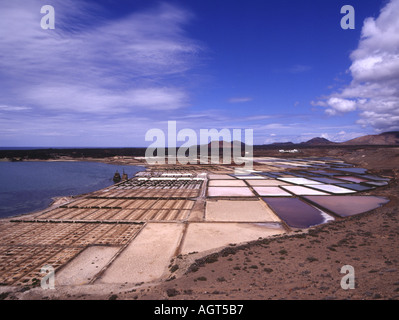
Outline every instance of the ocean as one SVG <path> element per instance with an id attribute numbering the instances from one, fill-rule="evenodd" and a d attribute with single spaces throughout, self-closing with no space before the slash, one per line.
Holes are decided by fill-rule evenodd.
<path id="1" fill-rule="evenodd" d="M 113 184 L 113 176 L 117 169 L 122 176 L 123 170 L 130 178 L 136 173 L 145 169 L 144 167 L 124 165 L 113 165 L 94 162 L 80 162 L 64 161 L 56 162 L 25 161 L 21 162 L 0 162 L 0 218 L 9 217 L 45 209 L 53 202 L 52 198 L 56 197 L 77 195 L 92 192 L 104 188 Z"/>

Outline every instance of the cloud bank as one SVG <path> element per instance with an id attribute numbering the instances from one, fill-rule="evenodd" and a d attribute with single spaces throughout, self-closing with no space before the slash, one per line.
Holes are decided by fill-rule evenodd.
<path id="1" fill-rule="evenodd" d="M 101 8 L 88 7 L 84 2 L 79 3 L 69 0 L 55 2 L 56 16 L 56 30 L 44 30 L 39 27 L 41 1 L 29 1 L 28 5 L 21 1 L 12 1 L 3 4 L 0 16 L 0 39 L 1 57 L 0 61 L 1 81 L 13 86 L 14 93 L 24 92 L 22 102 L 34 104 L 39 108 L 62 111 L 110 113 L 136 111 L 142 109 L 166 110 L 180 108 L 187 104 L 187 97 L 183 87 L 165 82 L 168 77 L 186 72 L 192 67 L 195 55 L 199 50 L 199 46 L 185 36 L 182 28 L 189 18 L 189 14 L 172 6 L 162 5 L 146 12 L 133 13 L 117 20 L 107 20 L 97 16 L 101 13 Z M 16 102 L 10 94 L 0 102 L 8 105 Z M 83 25 L 79 24 L 96 20 L 96 25 Z"/>
<path id="2" fill-rule="evenodd" d="M 355 111 L 359 112 L 360 119 L 356 122 L 364 127 L 373 127 L 377 132 L 399 130 L 399 13 L 399 0 L 391 0 L 382 8 L 378 18 L 365 18 L 361 33 L 361 38 L 357 47 L 350 55 L 352 63 L 349 69 L 352 79 L 350 85 L 324 99 L 311 104 L 326 107 L 325 112 L 330 115 L 337 115 Z"/>
<path id="3" fill-rule="evenodd" d="M 186 85 L 186 74 L 198 63 L 201 46 L 186 35 L 184 28 L 192 18 L 191 13 L 177 7 L 161 3 L 155 6 L 111 19 L 105 9 L 92 2 L 66 0 L 49 2 L 55 9 L 55 30 L 45 30 L 40 27 L 42 1 L 36 0 L 28 1 L 14 0 L 2 2 L 0 13 L 0 85 L 1 89 L 0 104 L 0 133 L 3 139 L 15 131 L 10 128 L 17 122 L 22 130 L 35 131 L 37 135 L 45 135 L 44 123 L 52 122 L 47 120 L 57 118 L 57 124 L 61 118 L 65 125 L 58 127 L 58 132 L 68 134 L 66 130 L 73 131 L 79 123 L 83 126 L 89 115 L 92 122 L 96 119 L 99 127 L 105 116 L 109 119 L 132 117 L 136 120 L 140 112 L 140 118 L 156 118 L 162 118 L 163 113 L 188 107 L 190 98 Z M 133 122 L 130 131 L 135 131 Z M 87 122 L 87 133 L 91 122 Z M 33 129 L 41 127 L 39 131 Z"/>

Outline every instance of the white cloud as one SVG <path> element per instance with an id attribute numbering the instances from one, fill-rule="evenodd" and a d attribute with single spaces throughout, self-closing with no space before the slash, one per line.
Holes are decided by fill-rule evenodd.
<path id="1" fill-rule="evenodd" d="M 250 116 L 241 118 L 242 120 L 247 121 L 251 121 L 264 120 L 269 119 L 274 117 L 271 115 L 256 115 L 254 116 Z"/>
<path id="2" fill-rule="evenodd" d="M 4 105 L 0 105 L 0 111 L 25 111 L 30 109 L 29 107 L 21 106 Z"/>
<path id="3" fill-rule="evenodd" d="M 82 85 L 69 85 L 57 86 L 53 85 L 44 87 L 40 86 L 36 86 L 27 92 L 27 97 L 34 103 L 48 110 L 55 110 L 61 112 L 69 111 L 85 113 L 106 114 L 120 114 L 140 110 L 172 110 L 182 108 L 188 99 L 184 91 L 173 88 L 150 88 L 123 90 L 122 92 L 95 87 Z"/>
<path id="4" fill-rule="evenodd" d="M 160 5 L 146 11 L 132 13 L 122 18 L 111 20 L 103 18 L 103 9 L 95 4 L 72 0 L 52 1 L 56 14 L 56 30 L 41 30 L 40 24 L 42 0 L 25 1 L 15 0 L 2 3 L 0 14 L 0 86 L 5 85 L 12 88 L 9 92 L 1 91 L 0 104 L 27 105 L 43 110 L 57 110 L 57 112 L 70 112 L 113 113 L 153 110 L 171 110 L 188 106 L 188 95 L 184 81 L 178 82 L 179 77 L 192 68 L 201 49 L 199 45 L 185 35 L 183 27 L 190 19 L 191 14 L 179 8 L 165 4 Z M 173 75 L 174 81 L 169 81 Z"/>
<path id="5" fill-rule="evenodd" d="M 253 100 L 253 98 L 249 97 L 232 97 L 234 98 L 230 98 L 229 101 L 231 103 L 241 103 L 248 102 Z"/>
<path id="6" fill-rule="evenodd" d="M 328 107 L 328 104 L 324 101 L 322 100 L 314 101 L 313 100 L 309 103 L 313 106 L 317 106 Z"/>
<path id="7" fill-rule="evenodd" d="M 255 128 L 260 131 L 261 130 L 279 129 L 286 129 L 290 128 L 294 126 L 294 124 L 289 124 L 273 123 L 269 123 L 271 124 L 262 125 Z"/>
<path id="8" fill-rule="evenodd" d="M 164 3 L 153 4 L 149 1 L 147 8 L 125 14 L 117 18 L 111 18 L 102 6 L 94 1 L 62 0 L 49 0 L 55 9 L 55 30 L 43 30 L 40 26 L 42 0 L 15 0 L 0 2 L 0 144 L 5 146 L 32 145 L 63 146 L 145 146 L 144 135 L 148 129 L 158 126 L 160 122 L 190 106 L 190 78 L 188 74 L 200 62 L 203 45 L 189 37 L 184 30 L 192 18 L 192 14 L 184 9 Z"/>
<path id="9" fill-rule="evenodd" d="M 342 131 L 337 134 L 331 134 L 329 140 L 335 142 L 342 142 L 346 141 L 362 136 L 366 135 L 365 134 L 364 132 L 357 132 L 353 131 L 349 132 Z"/>
<path id="10" fill-rule="evenodd" d="M 352 100 L 343 99 L 335 97 L 332 97 L 327 100 L 327 104 L 329 108 L 325 111 L 330 115 L 334 115 L 338 113 L 344 113 L 356 110 L 356 102 Z"/>
<path id="11" fill-rule="evenodd" d="M 352 63 L 349 69 L 352 76 L 352 82 L 340 92 L 335 92 L 326 98 L 310 104 L 326 107 L 326 114 L 335 115 L 358 110 L 360 118 L 357 123 L 365 127 L 372 127 L 377 131 L 399 130 L 399 11 L 399 0 L 391 0 L 382 9 L 378 17 L 365 19 L 362 29 L 361 38 L 357 48 L 350 55 Z"/>

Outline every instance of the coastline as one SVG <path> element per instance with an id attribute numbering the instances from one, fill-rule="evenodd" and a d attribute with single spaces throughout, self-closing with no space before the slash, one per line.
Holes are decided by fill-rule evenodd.
<path id="1" fill-rule="evenodd" d="M 27 219 L 36 217 L 36 216 L 57 208 L 70 202 L 74 200 L 76 200 L 76 198 L 84 196 L 86 194 L 81 194 L 83 195 L 71 196 L 62 196 L 50 198 L 52 199 L 52 203 L 50 203 L 48 207 L 34 211 L 26 213 L 14 215 L 15 216 L 4 217 L 0 218 L 0 222 L 3 221 L 11 221 L 18 218 L 27 218 Z"/>
<path id="2" fill-rule="evenodd" d="M 18 214 L 11 216 L 4 217 L 0 217 L 0 221 L 6 221 L 22 217 L 27 218 L 32 218 L 43 213 L 54 209 L 72 201 L 78 198 L 83 197 L 93 192 L 108 188 L 114 184 L 111 181 L 111 184 L 103 188 L 89 192 L 79 194 L 71 196 L 72 195 L 65 195 L 53 197 L 51 199 L 51 203 L 45 208 L 32 211 L 25 213 Z M 133 166 L 147 168 L 142 162 L 138 163 L 130 163 L 106 159 L 108 158 L 89 158 L 91 159 L 84 158 L 71 158 L 69 157 L 64 159 L 29 159 L 18 161 L 13 161 L 10 159 L 0 159 L 1 162 L 66 162 L 91 162 L 107 164 L 114 165 L 129 165 Z"/>
<path id="3" fill-rule="evenodd" d="M 0 158 L 0 162 L 95 162 L 107 164 L 120 165 L 131 165 L 145 167 L 147 166 L 141 161 L 129 158 L 127 159 L 120 159 L 98 158 L 80 158 L 64 157 L 66 158 L 54 159 L 28 159 L 18 160 L 16 161 L 9 158 Z"/>

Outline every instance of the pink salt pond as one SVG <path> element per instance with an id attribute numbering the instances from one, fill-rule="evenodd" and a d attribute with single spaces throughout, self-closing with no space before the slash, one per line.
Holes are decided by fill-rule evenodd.
<path id="1" fill-rule="evenodd" d="M 284 190 L 278 187 L 254 187 L 253 189 L 261 196 L 291 196 L 291 194 Z"/>
<path id="2" fill-rule="evenodd" d="M 248 187 L 208 187 L 208 196 L 211 197 L 251 197 L 255 196 L 252 192 Z"/>
<path id="3" fill-rule="evenodd" d="M 348 181 L 356 183 L 365 182 L 369 181 L 368 180 L 357 177 L 351 176 L 335 176 L 335 178 Z"/>
<path id="4" fill-rule="evenodd" d="M 324 223 L 330 220 L 333 220 L 333 218 L 325 213 L 321 210 L 312 206 L 297 198 L 269 198 L 262 198 L 274 212 L 291 227 L 296 228 L 306 228 Z"/>
<path id="5" fill-rule="evenodd" d="M 373 196 L 306 196 L 305 199 L 339 216 L 343 217 L 355 215 L 375 209 L 388 202 L 389 202 L 389 199 L 383 197 Z"/>

